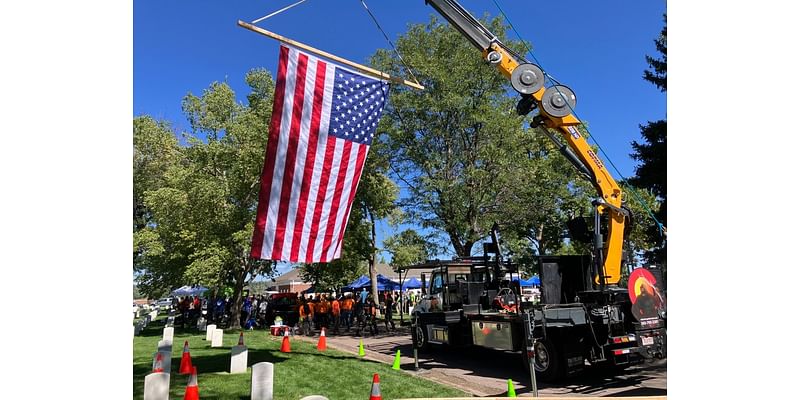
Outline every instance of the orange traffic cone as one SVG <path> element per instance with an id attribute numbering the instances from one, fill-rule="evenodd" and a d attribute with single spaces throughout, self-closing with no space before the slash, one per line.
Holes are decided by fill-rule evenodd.
<path id="1" fill-rule="evenodd" d="M 325 330 L 324 326 L 321 330 L 321 332 L 318 343 L 317 348 L 320 351 L 325 351 L 326 349 L 326 339 Z"/>
<path id="2" fill-rule="evenodd" d="M 291 351 L 289 339 L 289 334 L 288 330 L 285 330 L 283 339 L 280 351 L 286 353 L 290 353 Z"/>
<path id="3" fill-rule="evenodd" d="M 371 392 L 369 400 L 382 400 L 380 389 L 379 375 L 377 373 L 373 375 L 373 380 Z"/>
<path id="4" fill-rule="evenodd" d="M 244 346 L 244 343 L 243 332 L 241 332 L 240 335 L 238 343 L 238 346 Z"/>
<path id="5" fill-rule="evenodd" d="M 192 373 L 192 368 L 191 357 L 190 355 L 188 341 L 185 341 L 179 370 L 179 374 L 183 375 Z"/>
<path id="6" fill-rule="evenodd" d="M 184 400 L 199 400 L 199 391 L 197 379 L 197 368 L 192 366 L 192 371 L 185 391 Z"/>
<path id="7" fill-rule="evenodd" d="M 152 372 L 156 373 L 157 372 L 164 372 L 163 365 L 163 359 L 161 353 L 162 352 L 157 352 L 154 359 L 153 368 Z"/>

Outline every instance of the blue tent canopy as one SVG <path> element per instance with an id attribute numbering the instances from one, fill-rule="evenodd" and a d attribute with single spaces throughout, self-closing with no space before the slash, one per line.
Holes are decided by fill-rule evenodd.
<path id="1" fill-rule="evenodd" d="M 395 282 L 384 276 L 378 273 L 377 280 L 378 286 L 378 290 L 400 290 L 401 286 L 399 283 Z"/>
<path id="2" fill-rule="evenodd" d="M 399 283 L 392 281 L 384 276 L 378 273 L 377 280 L 377 287 L 379 291 L 390 290 L 399 290 L 401 286 Z M 371 285 L 371 281 L 369 277 L 365 275 L 363 275 L 357 279 L 344 288 L 346 290 L 358 290 L 362 288 L 366 288 L 369 289 Z"/>
<path id="3" fill-rule="evenodd" d="M 539 286 L 540 284 L 540 280 L 538 276 L 534 276 L 526 280 L 523 280 L 519 278 L 514 278 L 513 281 L 521 283 L 520 284 L 520 286 Z"/>
<path id="4" fill-rule="evenodd" d="M 422 284 L 421 283 L 416 277 L 412 277 L 402 284 L 402 288 L 403 290 L 408 289 L 416 289 L 421 288 Z"/>
<path id="5" fill-rule="evenodd" d="M 352 282 L 343 289 L 348 290 L 353 290 L 368 286 L 370 284 L 370 280 L 368 276 L 364 275 L 362 275 L 354 281 Z"/>

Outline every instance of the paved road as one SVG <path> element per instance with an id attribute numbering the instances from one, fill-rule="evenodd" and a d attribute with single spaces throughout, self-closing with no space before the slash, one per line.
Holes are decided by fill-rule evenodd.
<path id="1" fill-rule="evenodd" d="M 402 369 L 418 376 L 461 389 L 477 396 L 504 396 L 507 391 L 507 380 L 512 378 L 517 396 L 531 396 L 530 379 L 524 368 L 519 354 L 505 353 L 479 348 L 452 350 L 445 349 L 419 354 L 419 372 L 414 372 L 414 362 L 410 336 L 406 328 L 398 328 L 397 332 L 387 333 L 383 331 L 377 336 L 357 337 L 350 335 L 327 335 L 327 346 L 348 352 L 357 353 L 359 340 L 363 340 L 367 358 L 391 364 L 397 350 L 401 351 Z M 539 383 L 539 396 L 666 396 L 666 379 L 667 363 L 665 359 L 649 365 L 631 367 L 623 373 L 616 376 L 589 368 L 575 376 L 551 384 Z M 317 342 L 317 338 L 296 337 L 302 340 Z"/>

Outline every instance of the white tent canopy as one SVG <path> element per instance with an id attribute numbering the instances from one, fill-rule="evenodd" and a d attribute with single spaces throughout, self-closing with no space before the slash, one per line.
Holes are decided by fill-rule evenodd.
<path id="1" fill-rule="evenodd" d="M 209 289 L 201 286 L 193 286 L 186 285 L 172 291 L 171 294 L 178 296 L 189 296 L 200 295 Z"/>

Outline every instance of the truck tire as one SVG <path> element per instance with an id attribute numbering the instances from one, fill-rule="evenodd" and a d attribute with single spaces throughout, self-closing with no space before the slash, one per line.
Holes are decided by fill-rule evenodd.
<path id="1" fill-rule="evenodd" d="M 547 383 L 561 378 L 564 374 L 565 368 L 563 353 L 555 343 L 549 339 L 540 339 L 535 342 L 534 347 L 534 364 L 537 379 Z"/>
<path id="2" fill-rule="evenodd" d="M 430 344 L 428 340 L 427 330 L 425 326 L 419 324 L 415 326 L 416 332 L 416 343 L 413 343 L 418 350 L 426 352 L 430 350 Z"/>

